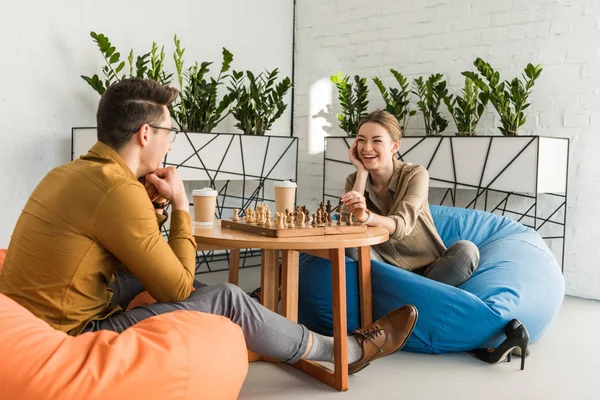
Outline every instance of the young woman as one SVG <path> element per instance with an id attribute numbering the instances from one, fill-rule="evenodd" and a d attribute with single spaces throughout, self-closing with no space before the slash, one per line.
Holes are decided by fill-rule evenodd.
<path id="1" fill-rule="evenodd" d="M 349 151 L 349 159 L 356 169 L 346 180 L 345 194 L 340 199 L 360 223 L 385 228 L 390 232 L 389 241 L 371 247 L 371 258 L 388 263 L 449 285 L 458 286 L 467 280 L 478 266 L 479 260 L 479 250 L 471 241 L 458 241 L 447 250 L 436 229 L 429 208 L 428 199 L 429 175 L 426 169 L 422 166 L 400 161 L 395 156 L 400 147 L 401 131 L 399 123 L 393 115 L 385 111 L 377 110 L 366 116 L 360 123 L 357 137 Z M 357 260 L 357 249 L 349 249 L 347 256 Z"/>

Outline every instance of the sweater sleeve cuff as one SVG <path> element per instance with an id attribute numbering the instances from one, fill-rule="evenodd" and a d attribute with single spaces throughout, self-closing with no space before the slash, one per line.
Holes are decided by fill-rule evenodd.
<path id="1" fill-rule="evenodd" d="M 170 229 L 171 235 L 178 234 L 187 234 L 192 235 L 192 221 L 189 212 L 181 210 L 174 210 L 171 214 L 171 220 Z"/>

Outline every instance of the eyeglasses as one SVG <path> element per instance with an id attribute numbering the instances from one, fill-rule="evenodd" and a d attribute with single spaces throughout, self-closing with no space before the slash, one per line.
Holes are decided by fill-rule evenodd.
<path id="1" fill-rule="evenodd" d="M 172 128 L 162 127 L 150 125 L 147 126 L 151 126 L 149 127 L 156 129 L 160 129 L 167 130 L 168 132 L 168 139 L 169 143 L 173 143 L 175 140 L 177 136 L 177 133 L 180 132 L 178 129 Z"/>

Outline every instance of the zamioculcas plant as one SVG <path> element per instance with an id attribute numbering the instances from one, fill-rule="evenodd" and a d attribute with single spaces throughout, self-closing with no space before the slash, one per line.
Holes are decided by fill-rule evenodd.
<path id="1" fill-rule="evenodd" d="M 410 101 L 409 99 L 410 91 L 408 88 L 409 84 L 406 77 L 394 69 L 390 69 L 390 70 L 401 88 L 398 88 L 391 87 L 387 90 L 379 78 L 373 78 L 373 80 L 379 89 L 383 97 L 386 104 L 385 110 L 389 112 L 396 117 L 401 126 L 402 134 L 405 131 L 409 117 L 416 115 L 416 110 L 410 110 L 409 105 Z"/>
<path id="2" fill-rule="evenodd" d="M 278 72 L 277 68 L 270 72 L 268 71 L 262 72 L 256 76 L 251 71 L 246 71 L 246 78 L 242 71 L 232 71 L 231 85 L 229 88 L 230 93 L 235 96 L 236 102 L 232 110 L 232 114 L 238 122 L 235 126 L 241 130 L 246 134 L 253 135 L 263 135 L 282 114 L 287 106 L 284 102 L 283 98 L 292 85 L 290 78 L 286 77 L 278 83 L 276 83 Z M 247 77 L 247 85 L 245 81 Z"/>
<path id="3" fill-rule="evenodd" d="M 234 56 L 224 47 L 222 51 L 223 58 L 221 68 L 216 79 L 205 77 L 212 62 L 202 62 L 199 66 L 197 62 L 184 72 L 183 65 L 183 58 L 185 49 L 181 47 L 180 42 L 175 36 L 175 46 L 174 59 L 177 72 L 177 77 L 180 87 L 179 98 L 177 103 L 173 105 L 171 113 L 175 121 L 183 131 L 209 133 L 231 112 L 229 108 L 236 97 L 235 93 L 230 92 L 226 94 L 219 100 L 218 95 L 219 86 L 223 85 L 225 80 L 231 76 L 227 74 Z"/>
<path id="4" fill-rule="evenodd" d="M 367 115 L 368 99 L 368 90 L 366 82 L 366 78 L 361 78 L 357 75 L 354 76 L 354 85 L 349 82 L 349 76 L 343 76 L 341 72 L 336 73 L 338 74 L 330 77 L 331 81 L 335 84 L 338 89 L 338 98 L 341 106 L 342 114 L 337 115 L 340 128 L 350 136 L 356 136 L 358 125 L 361 119 Z"/>
<path id="5" fill-rule="evenodd" d="M 465 86 L 462 90 L 462 97 L 458 95 L 454 97 L 452 94 L 445 97 L 444 101 L 449 111 L 452 116 L 457 128 L 456 136 L 476 136 L 475 129 L 487 105 L 489 98 L 489 93 L 485 91 L 481 91 L 473 82 L 470 78 L 465 78 Z"/>
<path id="6" fill-rule="evenodd" d="M 105 65 L 102 69 L 104 80 L 95 74 L 91 77 L 85 76 L 81 76 L 95 91 L 102 95 L 108 86 L 114 83 L 126 78 L 126 74 L 119 75 L 125 66 L 125 61 L 121 61 L 120 54 L 105 35 L 96 33 L 92 31 L 90 35 L 97 44 L 100 51 L 105 61 Z M 136 58 L 135 66 L 136 70 L 134 75 L 133 66 L 134 55 L 132 49 L 128 55 L 129 69 L 129 77 L 149 78 L 157 81 L 163 85 L 169 85 L 172 79 L 172 74 L 166 74 L 163 69 L 165 56 L 164 51 L 164 45 L 159 54 L 157 43 L 153 43 L 152 48 L 150 52 Z"/>
<path id="7" fill-rule="evenodd" d="M 541 65 L 528 64 L 524 71 L 523 80 L 516 77 L 511 81 L 500 82 L 500 74 L 496 71 L 487 63 L 480 58 L 476 58 L 474 64 L 478 71 L 486 80 L 487 84 L 483 81 L 477 73 L 469 71 L 463 72 L 463 75 L 471 79 L 481 90 L 489 93 L 489 100 L 497 111 L 501 119 L 502 127 L 498 127 L 504 136 L 516 136 L 520 127 L 526 122 L 526 116 L 524 112 L 530 105 L 527 100 L 536 81 L 539 77 L 543 69 Z"/>
<path id="8" fill-rule="evenodd" d="M 433 74 L 425 82 L 421 76 L 413 82 L 414 89 L 413 93 L 418 96 L 419 100 L 417 104 L 423 114 L 425 125 L 426 135 L 438 135 L 445 130 L 448 125 L 448 121 L 438 112 L 442 101 L 448 95 L 447 84 L 442 74 Z"/>

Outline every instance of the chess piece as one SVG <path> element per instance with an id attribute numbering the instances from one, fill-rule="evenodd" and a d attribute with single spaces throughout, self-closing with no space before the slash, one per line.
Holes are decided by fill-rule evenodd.
<path id="1" fill-rule="evenodd" d="M 327 220 L 327 224 L 328 226 L 332 226 L 333 224 L 333 222 L 331 214 L 329 214 Z"/>
<path id="2" fill-rule="evenodd" d="M 324 211 L 324 203 L 322 202 L 320 202 L 319 209 L 323 211 Z"/>
<path id="3" fill-rule="evenodd" d="M 266 210 L 266 216 L 267 220 L 271 220 L 271 211 L 269 207 L 265 204 Z"/>
<path id="4" fill-rule="evenodd" d="M 348 214 L 347 224 L 348 226 L 352 226 L 353 224 L 353 219 L 352 221 L 353 214 L 351 213 Z"/>
<path id="5" fill-rule="evenodd" d="M 311 225 L 314 227 L 318 226 L 317 225 L 317 217 L 315 213 L 313 213 L 312 216 L 312 221 Z"/>
<path id="6" fill-rule="evenodd" d="M 330 200 L 327 200 L 326 208 L 326 212 L 329 216 L 330 215 L 332 211 L 332 207 L 331 202 Z"/>
<path id="7" fill-rule="evenodd" d="M 249 208 L 247 211 L 248 217 L 247 223 L 250 224 L 255 224 L 256 222 L 256 217 L 255 212 L 253 208 Z"/>
<path id="8" fill-rule="evenodd" d="M 288 225 L 288 228 L 293 228 L 295 227 L 294 222 L 294 218 L 293 213 L 290 212 L 288 215 L 287 221 Z"/>
<path id="9" fill-rule="evenodd" d="M 300 210 L 297 214 L 296 219 L 296 226 L 302 228 L 306 227 L 305 226 L 305 214 L 301 211 Z"/>
<path id="10" fill-rule="evenodd" d="M 343 214 L 339 213 L 338 214 L 337 221 L 337 225 L 340 226 L 342 224 Z"/>
<path id="11" fill-rule="evenodd" d="M 239 209 L 235 208 L 233 211 L 234 215 L 233 213 L 233 218 L 232 220 L 236 222 L 240 220 L 238 213 L 239 213 Z"/>
<path id="12" fill-rule="evenodd" d="M 265 215 L 262 210 L 262 206 L 260 209 L 260 211 L 257 215 L 257 219 L 256 221 L 257 225 L 261 226 L 265 224 L 266 220 L 265 217 Z"/>
<path id="13" fill-rule="evenodd" d="M 317 208 L 317 221 L 316 219 L 317 224 L 321 224 L 322 222 L 322 211 L 320 207 L 318 210 Z"/>
<path id="14" fill-rule="evenodd" d="M 276 214 L 276 225 L 277 229 L 283 229 L 285 228 L 284 219 L 282 213 L 278 212 Z"/>
<path id="15" fill-rule="evenodd" d="M 268 216 L 266 220 L 265 225 L 267 228 L 271 228 L 273 225 L 272 221 L 270 216 Z"/>
<path id="16" fill-rule="evenodd" d="M 338 204 L 335 209 L 336 211 L 341 213 L 342 212 L 343 202 L 340 200 Z"/>

